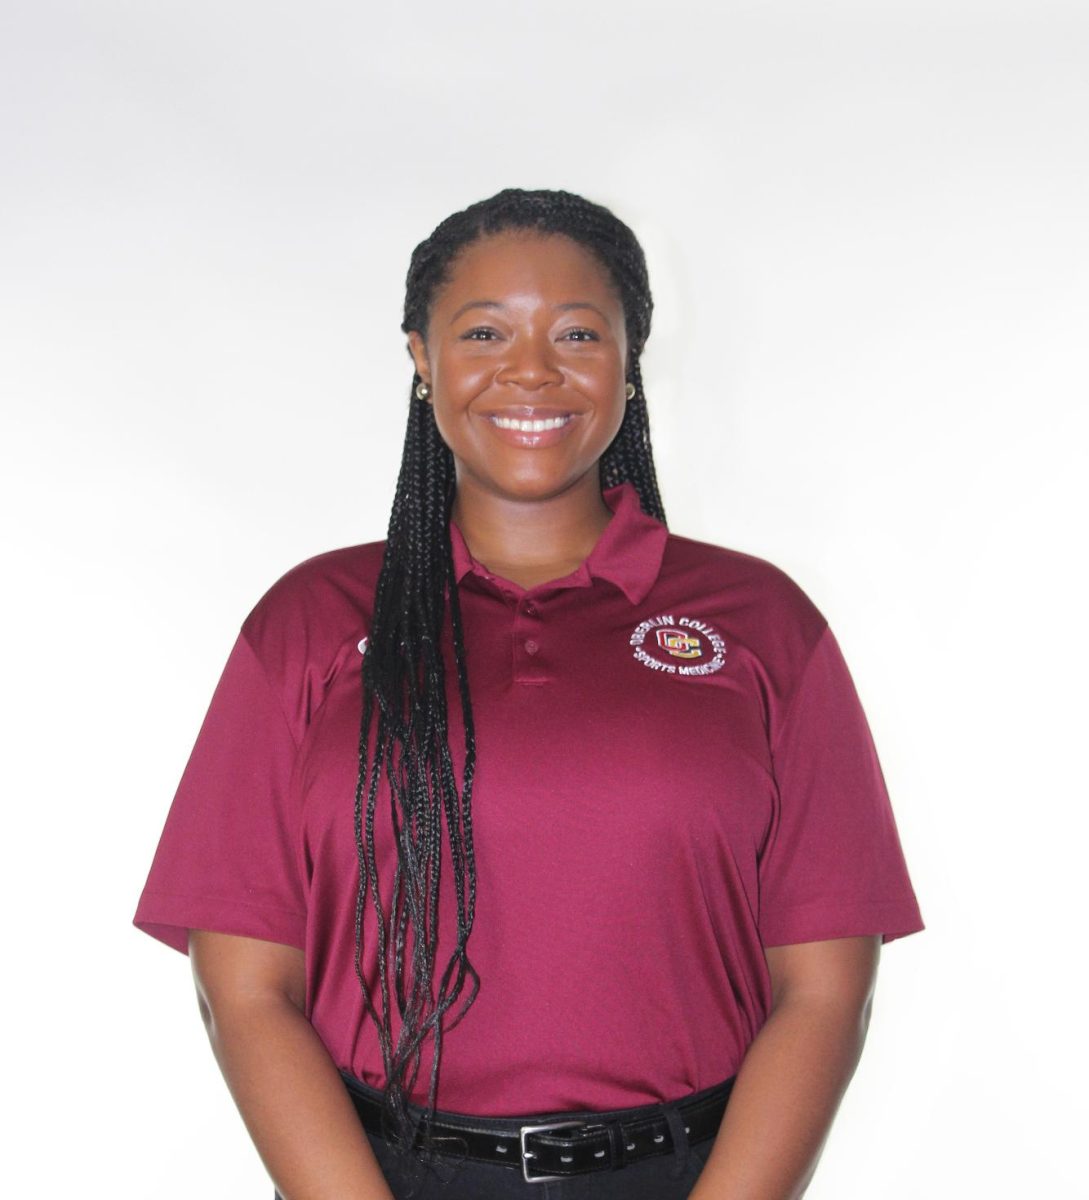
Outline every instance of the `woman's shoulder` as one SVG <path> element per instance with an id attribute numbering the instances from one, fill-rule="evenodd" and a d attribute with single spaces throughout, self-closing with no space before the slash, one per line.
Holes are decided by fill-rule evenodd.
<path id="1" fill-rule="evenodd" d="M 344 605 L 354 609 L 367 608 L 373 597 L 385 545 L 382 540 L 320 552 L 300 562 L 284 572 L 270 585 L 255 606 L 255 610 L 272 610 L 326 607 Z"/>
<path id="2" fill-rule="evenodd" d="M 698 581 L 701 588 L 719 593 L 731 607 L 757 606 L 767 616 L 776 616 L 818 628 L 826 623 L 824 616 L 808 593 L 786 569 L 756 554 L 671 533 L 668 539 L 663 564 L 663 576 L 674 579 Z"/>
<path id="3" fill-rule="evenodd" d="M 380 541 L 339 548 L 314 555 L 291 567 L 271 584 L 243 620 L 241 633 L 268 670 L 277 674 L 293 665 L 297 671 L 307 664 L 329 665 L 346 646 L 354 647 L 367 632 L 373 607 L 374 595 L 385 543 Z"/>
<path id="4" fill-rule="evenodd" d="M 767 691 L 780 696 L 791 693 L 829 624 L 806 590 L 782 566 L 752 553 L 673 534 L 669 536 L 657 589 L 663 612 L 716 629 L 736 659 L 757 663 Z"/>

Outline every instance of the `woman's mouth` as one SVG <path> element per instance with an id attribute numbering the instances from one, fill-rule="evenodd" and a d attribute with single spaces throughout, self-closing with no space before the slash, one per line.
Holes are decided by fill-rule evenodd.
<path id="1" fill-rule="evenodd" d="M 574 413 L 558 413 L 554 411 L 546 415 L 511 415 L 500 413 L 489 413 L 486 418 L 501 441 L 522 448 L 546 448 L 566 438 L 568 429 L 574 423 Z"/>
<path id="2" fill-rule="evenodd" d="M 571 420 L 571 414 L 543 419 L 523 419 L 509 418 L 496 415 L 489 418 L 497 427 L 503 429 L 516 430 L 526 433 L 537 433 L 560 428 Z"/>

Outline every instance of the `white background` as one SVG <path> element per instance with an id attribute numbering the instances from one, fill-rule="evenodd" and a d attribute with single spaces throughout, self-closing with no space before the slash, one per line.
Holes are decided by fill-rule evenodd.
<path id="1" fill-rule="evenodd" d="M 815 1200 L 1088 1195 L 1081 1162 L 1085 1068 L 1083 953 L 1085 657 L 1084 511 L 1087 291 L 1089 18 L 1083 5 L 1042 2 L 649 3 L 644 0 L 403 4 L 8 0 L 3 6 L 0 303 L 4 526 L 5 940 L 9 973 L 5 1094 L 17 1103 L 18 1196 L 269 1198 L 271 1191 L 205 1045 L 185 960 L 129 925 L 170 799 L 239 622 L 268 585 L 292 564 L 321 550 L 384 536 L 411 372 L 398 322 L 409 251 L 447 213 L 509 185 L 568 187 L 614 207 L 645 241 L 658 308 L 644 367 L 663 493 L 674 530 L 765 557 L 789 571 L 829 617 L 852 667 L 881 755 L 927 931 L 886 946 L 869 1042 L 808 1196 Z"/>

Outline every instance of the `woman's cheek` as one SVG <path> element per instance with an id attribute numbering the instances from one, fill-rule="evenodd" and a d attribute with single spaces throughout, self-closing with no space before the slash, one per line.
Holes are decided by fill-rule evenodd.
<path id="1" fill-rule="evenodd" d="M 488 386 L 501 365 L 494 360 L 465 358 L 451 359 L 439 363 L 434 375 L 436 390 L 448 395 L 451 400 L 470 399 Z"/>

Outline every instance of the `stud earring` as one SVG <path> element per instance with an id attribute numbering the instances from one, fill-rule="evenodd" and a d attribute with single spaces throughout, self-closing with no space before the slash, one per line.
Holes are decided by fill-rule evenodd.
<path id="1" fill-rule="evenodd" d="M 431 393 L 431 389 L 429 384 L 421 381 L 417 386 L 414 392 L 419 400 L 427 400 Z"/>
<path id="2" fill-rule="evenodd" d="M 631 382 L 627 382 L 625 389 L 625 394 L 628 401 L 632 400 L 636 393 L 636 388 Z"/>

